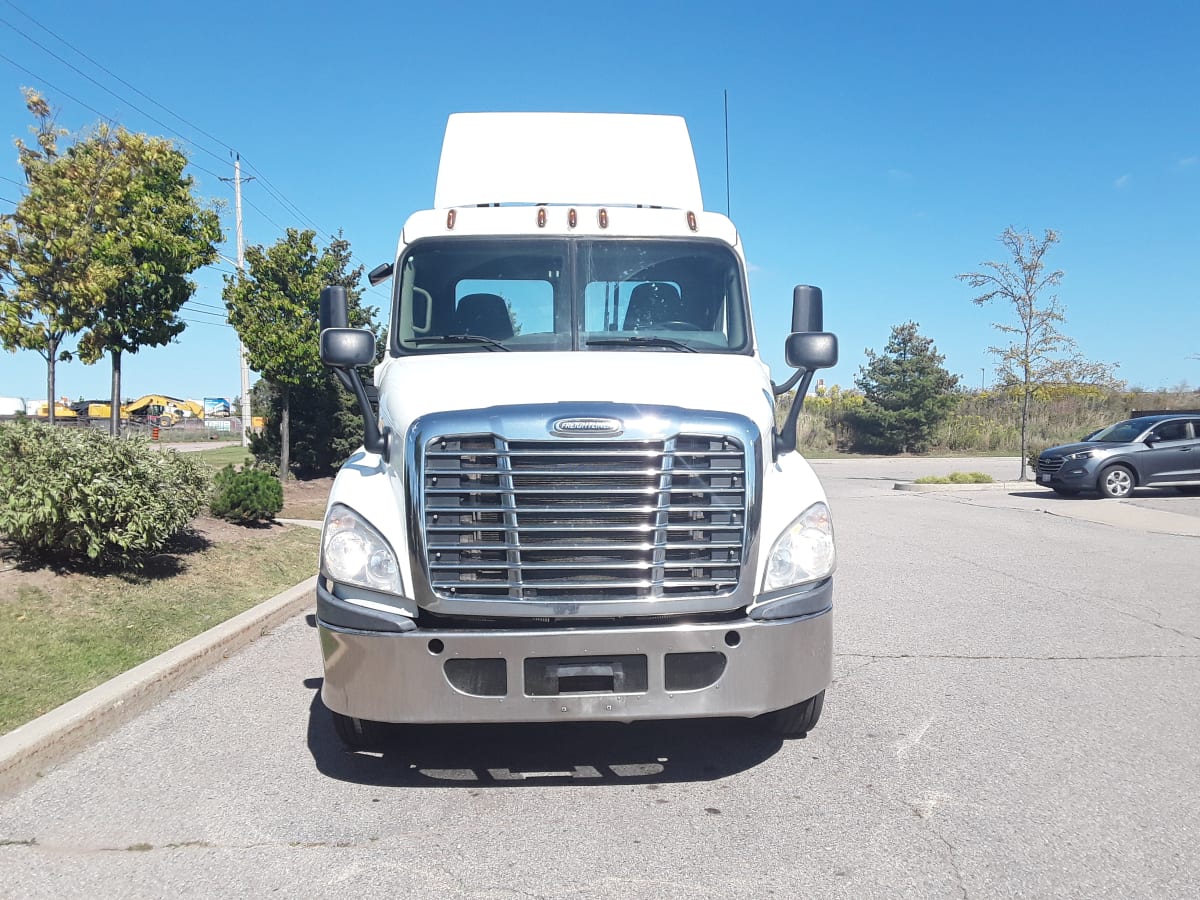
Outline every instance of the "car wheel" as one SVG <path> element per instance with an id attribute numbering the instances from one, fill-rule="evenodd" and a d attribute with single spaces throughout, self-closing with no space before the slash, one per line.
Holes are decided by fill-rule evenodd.
<path id="1" fill-rule="evenodd" d="M 1068 488 L 1062 488 L 1056 487 L 1051 489 L 1057 494 L 1061 496 L 1075 496 L 1080 493 L 1080 489 Z"/>
<path id="2" fill-rule="evenodd" d="M 379 723 L 347 716 L 331 711 L 335 731 L 346 747 L 351 750 L 370 750 L 378 746 L 380 739 L 380 730 Z"/>
<path id="3" fill-rule="evenodd" d="M 755 721 L 770 734 L 782 737 L 802 737 L 816 725 L 822 712 L 825 690 L 818 694 L 795 705 L 759 716 Z"/>
<path id="4" fill-rule="evenodd" d="M 1135 484 L 1133 472 L 1127 467 L 1122 465 L 1114 465 L 1103 470 L 1099 476 L 1098 489 L 1102 496 L 1114 499 L 1121 499 L 1129 496 Z"/>

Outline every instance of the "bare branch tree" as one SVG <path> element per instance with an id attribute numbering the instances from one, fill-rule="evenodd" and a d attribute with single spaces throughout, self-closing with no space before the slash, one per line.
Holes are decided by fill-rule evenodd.
<path id="1" fill-rule="evenodd" d="M 1113 384 L 1111 371 L 1116 367 L 1088 361 L 1078 352 L 1076 342 L 1061 332 L 1058 326 L 1066 320 L 1056 295 L 1041 296 L 1060 285 L 1065 273 L 1061 270 L 1047 271 L 1044 258 L 1051 247 L 1059 241 L 1058 233 L 1048 228 L 1040 239 L 1029 232 L 1019 232 L 1010 225 L 998 238 L 1011 256 L 1011 262 L 988 261 L 981 263 L 982 271 L 959 274 L 956 278 L 984 292 L 973 298 L 975 305 L 982 306 L 994 300 L 1007 301 L 1017 314 L 1018 324 L 993 323 L 993 328 L 1013 338 L 1008 345 L 988 347 L 988 351 L 998 358 L 997 372 L 1003 384 L 1021 388 L 1021 461 L 1020 480 L 1026 480 L 1029 404 L 1040 386 L 1055 383 Z"/>

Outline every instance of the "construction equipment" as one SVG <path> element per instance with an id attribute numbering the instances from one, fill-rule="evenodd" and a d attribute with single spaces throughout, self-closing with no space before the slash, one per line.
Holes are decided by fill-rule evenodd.
<path id="1" fill-rule="evenodd" d="M 132 421 L 144 423 L 154 419 L 160 427 L 172 427 L 186 418 L 204 419 L 203 406 L 195 401 L 179 399 L 165 395 L 145 395 L 123 407 L 123 413 Z"/>
<path id="2" fill-rule="evenodd" d="M 111 416 L 111 405 L 109 401 L 95 400 L 82 400 L 72 404 L 70 408 L 81 418 L 98 419 L 108 420 Z M 129 418 L 128 408 L 122 404 L 120 408 L 120 416 L 123 421 Z"/>

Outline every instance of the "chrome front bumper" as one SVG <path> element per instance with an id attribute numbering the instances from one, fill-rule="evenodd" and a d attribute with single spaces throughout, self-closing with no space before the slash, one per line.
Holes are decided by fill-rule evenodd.
<path id="1" fill-rule="evenodd" d="M 336 627 L 318 620 L 325 674 L 321 698 L 330 710 L 365 720 L 407 723 L 472 723 L 635 720 L 729 716 L 748 717 L 786 707 L 818 694 L 830 684 L 832 671 L 832 609 L 815 614 L 771 621 L 743 619 L 725 623 L 551 630 L 366 632 Z"/>

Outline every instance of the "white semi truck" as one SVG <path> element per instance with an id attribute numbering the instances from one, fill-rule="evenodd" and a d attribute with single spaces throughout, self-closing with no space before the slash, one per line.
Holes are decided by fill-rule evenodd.
<path id="1" fill-rule="evenodd" d="M 331 490 L 322 539 L 317 617 L 325 674 L 321 695 L 344 742 L 366 748 L 378 738 L 378 723 L 576 722 L 750 716 L 782 735 L 803 734 L 816 724 L 831 677 L 834 534 L 823 488 L 795 446 L 796 416 L 814 371 L 837 363 L 837 337 L 822 330 L 821 291 L 802 285 L 794 290 L 792 334 L 783 339 L 792 377 L 776 386 L 759 355 L 750 313 L 746 260 L 739 234 L 727 216 L 704 210 L 687 124 L 679 117 L 576 114 L 457 114 L 447 121 L 433 208 L 412 214 L 403 226 L 395 259 L 371 272 L 371 282 L 393 281 L 386 351 L 374 371 L 379 407 L 374 411 L 356 369 L 376 361 L 376 342 L 369 331 L 348 329 L 344 289 L 328 287 L 321 296 L 321 354 L 364 409 L 364 447 L 343 466 Z M 777 429 L 775 397 L 797 387 L 787 424 Z"/>

